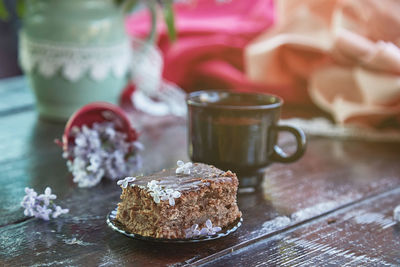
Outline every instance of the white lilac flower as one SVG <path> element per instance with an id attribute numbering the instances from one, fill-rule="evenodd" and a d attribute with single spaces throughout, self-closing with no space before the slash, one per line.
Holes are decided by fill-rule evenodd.
<path id="1" fill-rule="evenodd" d="M 200 230 L 200 234 L 198 235 L 203 236 L 207 236 L 209 232 L 207 228 L 203 228 Z"/>
<path id="2" fill-rule="evenodd" d="M 393 216 L 395 221 L 400 222 L 400 205 L 399 205 L 394 209 L 393 214 Z"/>
<path id="3" fill-rule="evenodd" d="M 200 231 L 198 229 L 198 224 L 193 224 L 195 225 L 191 225 L 193 226 L 185 230 L 185 234 L 186 238 L 192 238 L 200 235 Z"/>
<path id="4" fill-rule="evenodd" d="M 51 189 L 50 187 L 46 187 L 46 190 L 45 188 L 44 194 L 40 194 L 38 197 L 39 200 L 43 201 L 46 206 L 48 206 L 50 202 L 50 201 L 56 199 L 56 195 L 52 194 L 51 193 Z"/>
<path id="5" fill-rule="evenodd" d="M 175 206 L 175 198 L 177 198 L 181 197 L 181 193 L 178 191 L 174 190 L 170 188 L 162 188 L 158 183 L 156 180 L 153 180 L 149 182 L 148 181 L 147 188 L 150 192 L 150 194 L 153 198 L 153 199 L 157 204 L 161 202 L 159 201 L 164 201 L 168 200 L 170 206 Z"/>
<path id="6" fill-rule="evenodd" d="M 136 172 L 142 165 L 142 161 L 138 152 L 143 150 L 143 145 L 137 141 L 131 142 L 126 142 L 126 134 L 116 130 L 115 123 L 107 121 L 108 122 L 94 123 L 91 128 L 84 125 L 80 128 L 75 127 L 72 133 L 75 138 L 75 144 L 67 153 L 63 153 L 63 157 L 73 159 L 66 162 L 69 170 L 73 176 L 73 180 L 80 187 L 91 187 L 99 183 L 103 177 L 111 179 L 120 179 L 124 177 L 129 176 Z"/>
<path id="7" fill-rule="evenodd" d="M 172 189 L 166 189 L 161 197 L 161 200 L 168 200 L 170 206 L 174 206 L 175 204 L 175 198 L 179 198 L 181 195 L 181 193 Z"/>
<path id="8" fill-rule="evenodd" d="M 201 229 L 207 229 L 207 235 L 214 235 L 218 232 L 221 231 L 221 227 L 213 227 L 211 220 L 208 219 L 206 222 L 206 228 Z"/>
<path id="9" fill-rule="evenodd" d="M 89 171 L 95 172 L 99 170 L 101 166 L 102 160 L 101 156 L 97 154 L 94 154 L 89 160 L 89 166 L 88 166 L 85 168 Z"/>
<path id="10" fill-rule="evenodd" d="M 176 174 L 185 174 L 187 175 L 191 173 L 191 169 L 193 165 L 191 162 L 184 163 L 182 160 L 178 160 L 177 163 Z"/>
<path id="11" fill-rule="evenodd" d="M 159 202 L 160 204 L 160 195 L 156 192 L 151 192 L 150 194 L 153 198 L 154 202 L 158 204 Z"/>
<path id="12" fill-rule="evenodd" d="M 34 216 L 34 211 L 37 195 L 37 194 L 34 190 L 29 188 L 25 188 L 26 195 L 24 197 L 21 203 L 21 205 L 25 210 L 24 209 L 24 214 L 27 216 Z"/>
<path id="13" fill-rule="evenodd" d="M 214 235 L 218 232 L 221 231 L 221 227 L 213 227 L 211 220 L 208 219 L 205 224 L 207 226 L 199 230 L 198 228 L 198 224 L 195 224 L 191 227 L 185 230 L 186 238 L 191 238 L 201 236 L 209 236 Z"/>
<path id="14" fill-rule="evenodd" d="M 33 198 L 37 196 L 37 194 L 33 189 L 26 187 L 25 189 L 26 197 L 33 197 Z"/>
<path id="15" fill-rule="evenodd" d="M 54 207 L 55 209 L 52 215 L 53 218 L 57 218 L 59 216 L 63 214 L 65 214 L 69 212 L 69 209 L 63 209 L 63 208 L 59 206 L 56 206 Z"/>
<path id="16" fill-rule="evenodd" d="M 144 149 L 144 147 L 142 143 L 136 141 L 134 142 L 133 143 L 133 147 L 134 145 L 136 149 L 140 151 L 143 151 Z"/>
<path id="17" fill-rule="evenodd" d="M 157 204 L 160 203 L 160 197 L 164 195 L 164 193 L 161 187 L 156 180 L 151 180 L 153 181 L 148 182 L 147 187 L 150 192 L 150 194 L 153 198 L 153 199 Z"/>
<path id="18" fill-rule="evenodd" d="M 110 127 L 105 130 L 105 134 L 109 136 L 111 139 L 115 137 L 116 133 L 115 129 Z"/>
<path id="19" fill-rule="evenodd" d="M 85 171 L 87 165 L 85 160 L 79 157 L 75 157 L 77 158 L 74 158 L 73 162 L 69 161 L 67 162 L 67 166 L 68 166 L 73 175 L 73 181 L 78 184 L 79 187 L 90 187 L 95 185 L 99 183 L 101 179 L 104 174 L 104 170 L 102 169 L 97 170 L 99 171 L 93 172 L 89 172 Z"/>
<path id="20" fill-rule="evenodd" d="M 131 182 L 135 181 L 136 179 L 136 177 L 125 177 L 127 178 L 117 181 L 117 185 L 119 185 L 123 188 L 127 188 L 128 184 Z"/>
<path id="21" fill-rule="evenodd" d="M 157 181 L 155 180 L 151 180 L 153 181 L 148 182 L 147 186 L 149 190 L 153 190 L 158 188 L 161 186 L 159 186 Z"/>
<path id="22" fill-rule="evenodd" d="M 75 142 L 76 146 L 80 147 L 84 147 L 87 146 L 87 141 L 86 136 L 82 135 L 78 135 L 75 139 Z"/>
<path id="23" fill-rule="evenodd" d="M 39 204 L 36 208 L 36 212 L 35 216 L 36 218 L 40 218 L 44 220 L 48 220 L 50 219 L 49 216 L 52 212 L 51 208 L 50 210 L 46 205 L 41 206 Z"/>
<path id="24" fill-rule="evenodd" d="M 69 209 L 63 209 L 59 206 L 52 203 L 55 198 L 56 200 L 56 195 L 51 193 L 51 187 L 46 187 L 44 194 L 38 195 L 34 190 L 29 188 L 25 188 L 25 192 L 26 194 L 22 200 L 21 205 L 24 209 L 24 214 L 27 216 L 39 218 L 45 220 L 49 220 L 51 214 L 55 218 L 62 214 L 68 213 Z"/>

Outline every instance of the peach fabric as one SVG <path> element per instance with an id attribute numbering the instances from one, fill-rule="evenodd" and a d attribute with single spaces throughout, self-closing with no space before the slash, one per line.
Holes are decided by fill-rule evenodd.
<path id="1" fill-rule="evenodd" d="M 332 114 L 335 120 L 340 123 L 350 123 L 378 127 L 391 122 L 400 123 L 400 15 L 400 1 L 392 0 L 280 0 L 278 4 L 278 21 L 275 27 L 261 35 L 247 46 L 245 52 L 246 73 L 250 80 L 257 83 L 280 86 L 291 88 L 290 97 L 298 96 L 297 102 L 306 104 L 308 94 L 316 105 Z"/>

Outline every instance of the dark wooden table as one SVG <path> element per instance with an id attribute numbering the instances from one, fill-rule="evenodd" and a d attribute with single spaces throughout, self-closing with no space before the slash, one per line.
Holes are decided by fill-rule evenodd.
<path id="1" fill-rule="evenodd" d="M 400 265 L 400 225 L 393 221 L 392 214 L 394 207 L 400 204 L 400 143 L 375 143 L 360 141 L 344 141 L 326 138 L 309 137 L 308 150 L 302 159 L 290 165 L 274 164 L 266 170 L 260 190 L 256 192 L 238 194 L 238 201 L 244 220 L 242 227 L 230 236 L 210 242 L 187 244 L 160 244 L 130 239 L 110 230 L 105 223 L 105 215 L 115 207 L 119 199 L 120 189 L 114 182 L 104 182 L 93 188 L 85 189 L 77 188 L 68 172 L 59 148 L 53 144 L 53 138 L 61 136 L 64 125 L 39 120 L 35 111 L 32 96 L 23 77 L 0 81 L 0 266 L 151 266 L 174 265 L 247 266 L 273 265 L 292 266 L 328 266 L 334 265 L 365 266 Z M 147 129 L 142 135 L 141 140 L 147 148 L 144 153 L 145 166 L 143 172 L 147 173 L 174 166 L 177 159 L 187 160 L 185 125 L 177 124 Z M 58 196 L 58 203 L 70 209 L 70 214 L 48 222 L 24 216 L 20 205 L 26 185 L 42 192 L 49 185 Z M 291 143 L 287 141 L 286 146 L 290 149 Z"/>

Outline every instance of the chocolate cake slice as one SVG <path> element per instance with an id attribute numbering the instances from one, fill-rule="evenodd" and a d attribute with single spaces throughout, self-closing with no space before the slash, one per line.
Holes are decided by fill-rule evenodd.
<path id="1" fill-rule="evenodd" d="M 242 216 L 236 203 L 236 196 L 238 184 L 238 180 L 235 174 L 229 171 L 225 172 L 213 166 L 199 163 L 188 163 L 178 162 L 178 168 L 164 170 L 153 175 L 134 178 L 128 177 L 118 182 L 123 189 L 120 202 L 118 206 L 116 219 L 129 231 L 136 234 L 158 238 L 187 238 L 205 235 L 212 235 L 231 224 Z"/>

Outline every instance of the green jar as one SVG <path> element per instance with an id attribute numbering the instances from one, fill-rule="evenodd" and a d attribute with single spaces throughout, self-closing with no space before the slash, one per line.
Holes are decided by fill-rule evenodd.
<path id="1" fill-rule="evenodd" d="M 26 10 L 20 35 L 20 62 L 28 78 L 35 95 L 38 110 L 40 115 L 46 118 L 65 121 L 76 110 L 87 103 L 95 101 L 104 101 L 116 103 L 122 89 L 126 85 L 131 58 L 129 41 L 125 33 L 123 12 L 120 7 L 115 4 L 114 0 L 28 0 L 26 4 Z"/>

